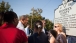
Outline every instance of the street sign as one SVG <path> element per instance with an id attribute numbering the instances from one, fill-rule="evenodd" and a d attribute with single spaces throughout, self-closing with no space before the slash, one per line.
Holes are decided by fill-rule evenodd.
<path id="1" fill-rule="evenodd" d="M 63 3 L 56 9 L 55 10 L 54 23 L 61 23 L 65 28 L 66 34 L 69 35 L 76 36 L 76 2 L 72 0 L 67 2 L 63 0 Z M 64 2 L 65 4 L 63 4 Z M 67 3 L 65 3 L 65 2 L 66 2 Z"/>

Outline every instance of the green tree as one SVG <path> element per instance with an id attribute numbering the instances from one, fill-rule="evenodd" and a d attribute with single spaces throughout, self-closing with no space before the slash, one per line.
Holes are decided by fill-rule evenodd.
<path id="1" fill-rule="evenodd" d="M 46 22 L 45 28 L 48 30 L 53 29 L 53 22 L 48 19 L 45 20 Z"/>
<path id="2" fill-rule="evenodd" d="M 34 27 L 34 22 L 37 20 L 42 20 L 45 19 L 45 21 L 46 21 L 46 26 L 44 27 L 48 30 L 52 29 L 53 27 L 53 23 L 48 19 L 46 19 L 45 18 L 46 17 L 42 17 L 41 15 L 42 11 L 42 9 L 38 9 L 40 8 L 36 9 L 32 8 L 31 11 L 33 12 L 29 13 L 31 14 L 27 16 L 29 16 L 29 25 L 30 23 L 32 30 L 34 28 L 33 25 Z"/>
<path id="3" fill-rule="evenodd" d="M 8 2 L 3 1 L 1 2 L 0 3 L 0 27 L 2 25 L 3 19 L 2 21 L 3 17 L 3 13 L 7 11 L 12 11 L 14 10 L 9 7 L 11 7 Z"/>
<path id="4" fill-rule="evenodd" d="M 0 12 L 10 11 L 11 10 L 10 6 L 11 7 L 8 2 L 3 1 L 1 2 L 0 3 Z"/>
<path id="5" fill-rule="evenodd" d="M 42 20 L 42 15 L 41 17 L 42 9 L 38 9 L 40 8 L 36 9 L 32 8 L 31 11 L 32 11 L 29 16 L 29 24 L 30 24 L 32 29 L 33 29 L 34 23 L 36 20 Z"/>

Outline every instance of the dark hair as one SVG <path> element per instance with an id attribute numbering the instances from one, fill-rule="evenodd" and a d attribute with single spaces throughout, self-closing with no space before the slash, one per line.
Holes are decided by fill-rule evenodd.
<path id="1" fill-rule="evenodd" d="M 39 20 L 37 20 L 34 24 L 34 28 L 38 29 L 42 29 L 43 27 L 43 25 L 41 21 Z"/>
<path id="2" fill-rule="evenodd" d="M 12 11 L 7 11 L 6 13 L 5 11 L 4 18 L 4 22 L 8 22 L 9 23 L 13 22 L 15 18 L 18 18 L 16 13 Z"/>
<path id="3" fill-rule="evenodd" d="M 57 32 L 54 30 L 50 30 L 50 32 L 56 39 L 57 35 Z"/>
<path id="4" fill-rule="evenodd" d="M 4 12 L 0 12 L 0 20 L 3 18 Z"/>
<path id="5" fill-rule="evenodd" d="M 2 24 L 3 20 L 4 12 L 0 12 L 0 27 Z"/>

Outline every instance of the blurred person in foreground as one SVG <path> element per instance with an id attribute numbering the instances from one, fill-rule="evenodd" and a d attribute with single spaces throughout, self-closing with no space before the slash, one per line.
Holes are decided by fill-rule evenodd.
<path id="1" fill-rule="evenodd" d="M 34 25 L 34 34 L 29 37 L 28 39 L 28 43 L 49 43 L 47 36 L 43 31 L 42 33 L 43 23 L 39 20 L 35 22 Z"/>
<path id="2" fill-rule="evenodd" d="M 3 22 L 3 18 L 4 12 L 0 12 L 0 26 L 2 26 Z"/>
<path id="3" fill-rule="evenodd" d="M 4 19 L 3 17 L 4 23 L 0 28 L 0 43 L 28 43 L 28 40 L 25 34 L 22 30 L 20 30 L 17 28 L 16 27 L 18 23 L 18 18 L 16 13 L 12 11 L 8 11 L 4 13 Z"/>

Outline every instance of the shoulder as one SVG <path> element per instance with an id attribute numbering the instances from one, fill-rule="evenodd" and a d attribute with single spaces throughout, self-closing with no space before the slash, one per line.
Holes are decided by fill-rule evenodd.
<path id="1" fill-rule="evenodd" d="M 42 36 L 46 38 L 48 37 L 43 31 L 41 35 Z"/>
<path id="2" fill-rule="evenodd" d="M 17 28 L 16 27 L 17 31 L 17 35 L 19 36 L 23 36 L 27 37 L 25 32 L 24 31 Z"/>
<path id="3" fill-rule="evenodd" d="M 66 37 L 66 34 L 63 32 L 60 33 Z"/>
<path id="4" fill-rule="evenodd" d="M 55 43 L 56 41 L 54 37 L 52 36 L 49 41 L 51 42 L 49 43 Z"/>
<path id="5" fill-rule="evenodd" d="M 61 43 L 62 42 L 66 43 L 67 41 L 66 42 L 66 38 L 63 34 L 59 34 L 58 38 L 57 36 L 57 41 L 58 39 Z"/>
<path id="6" fill-rule="evenodd" d="M 17 28 L 17 36 L 20 37 L 25 40 L 27 39 L 26 33 L 23 31 Z"/>
<path id="7" fill-rule="evenodd" d="M 16 28 L 18 33 L 21 34 L 19 33 L 23 34 L 21 33 L 25 34 L 25 32 L 24 31 L 19 29 L 20 28 Z"/>
<path id="8" fill-rule="evenodd" d="M 33 36 L 35 35 L 30 35 L 32 36 L 28 37 L 28 41 L 29 43 L 33 43 L 35 37 Z"/>
<path id="9" fill-rule="evenodd" d="M 47 36 L 43 31 L 42 34 L 42 35 Z"/>
<path id="10" fill-rule="evenodd" d="M 17 27 L 24 27 L 22 23 L 20 22 L 22 21 L 19 21 Z"/>
<path id="11" fill-rule="evenodd" d="M 29 38 L 28 36 L 28 40 L 29 40 L 33 39 L 33 35 L 32 34 Z"/>
<path id="12" fill-rule="evenodd" d="M 21 30 L 24 30 L 24 26 L 22 25 L 17 25 L 17 28 Z"/>
<path id="13" fill-rule="evenodd" d="M 64 34 L 59 34 L 59 37 L 64 38 L 66 38 Z"/>
<path id="14" fill-rule="evenodd" d="M 53 40 L 54 42 L 55 39 L 52 35 L 51 40 Z"/>

